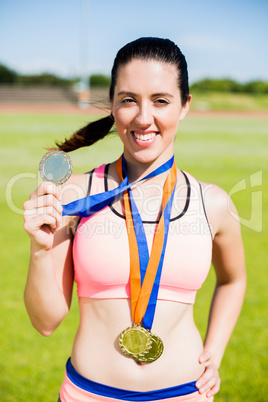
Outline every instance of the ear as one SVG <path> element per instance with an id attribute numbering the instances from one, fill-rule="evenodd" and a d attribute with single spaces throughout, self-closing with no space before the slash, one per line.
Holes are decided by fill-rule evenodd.
<path id="1" fill-rule="evenodd" d="M 113 101 L 110 101 L 110 104 L 111 114 L 114 114 Z"/>
<path id="2" fill-rule="evenodd" d="M 187 114 L 189 110 L 191 101 L 192 100 L 192 96 L 190 93 L 189 96 L 188 100 L 184 106 L 182 107 L 180 115 L 179 121 L 182 121 L 185 117 Z"/>

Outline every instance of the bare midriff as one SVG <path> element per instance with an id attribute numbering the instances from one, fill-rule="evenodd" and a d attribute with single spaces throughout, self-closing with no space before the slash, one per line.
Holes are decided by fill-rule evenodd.
<path id="1" fill-rule="evenodd" d="M 97 299 L 79 298 L 80 314 L 80 323 L 74 342 L 71 359 L 73 366 L 83 376 L 93 381 L 119 388 L 137 391 L 147 391 L 169 387 L 197 380 L 204 370 L 203 365 L 199 364 L 198 359 L 203 349 L 202 340 L 193 320 L 193 306 L 189 304 L 158 300 L 152 331 L 161 338 L 164 344 L 164 350 L 162 356 L 153 363 L 141 364 L 123 354 L 118 343 L 119 335 L 123 330 L 132 325 L 132 320 L 129 299 Z"/>

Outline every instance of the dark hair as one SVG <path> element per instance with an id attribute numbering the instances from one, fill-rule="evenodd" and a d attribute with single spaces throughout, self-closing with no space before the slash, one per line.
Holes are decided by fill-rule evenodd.
<path id="1" fill-rule="evenodd" d="M 188 74 L 186 61 L 184 56 L 178 46 L 173 42 L 168 39 L 163 39 L 152 37 L 143 37 L 128 44 L 118 51 L 112 70 L 112 77 L 110 89 L 110 100 L 112 100 L 114 95 L 114 89 L 116 84 L 119 68 L 125 65 L 134 59 L 149 60 L 155 60 L 174 65 L 176 66 L 178 73 L 178 84 L 181 95 L 182 105 L 185 105 L 188 100 L 189 96 Z"/>
<path id="2" fill-rule="evenodd" d="M 189 90 L 187 64 L 184 56 L 178 46 L 173 42 L 168 39 L 164 39 L 152 37 L 143 37 L 129 43 L 119 50 L 114 61 L 111 76 L 111 84 L 109 94 L 111 100 L 113 99 L 119 68 L 127 64 L 134 59 L 149 60 L 155 60 L 174 65 L 176 66 L 178 73 L 178 86 L 180 90 L 182 105 L 185 105 L 189 98 Z M 66 140 L 62 143 L 56 143 L 57 147 L 62 150 L 67 152 L 86 146 L 91 145 L 103 138 L 110 132 L 114 122 L 113 116 L 111 115 L 87 125 L 76 132 L 71 138 Z"/>

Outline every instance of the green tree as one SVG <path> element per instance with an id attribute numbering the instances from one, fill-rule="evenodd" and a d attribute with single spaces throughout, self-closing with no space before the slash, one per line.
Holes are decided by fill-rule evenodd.
<path id="1" fill-rule="evenodd" d="M 202 92 L 237 92 L 243 92 L 243 84 L 237 83 L 236 81 L 229 79 L 207 79 L 209 78 L 202 80 L 197 82 L 192 85 L 191 86 L 191 90 L 194 90 Z"/>
<path id="2" fill-rule="evenodd" d="M 263 94 L 268 94 L 268 82 L 258 81 L 253 81 L 246 83 L 242 84 L 230 79 L 212 79 L 206 78 L 195 83 L 191 85 L 191 91 L 208 92 L 216 92 L 239 93 Z"/>
<path id="3" fill-rule="evenodd" d="M 95 75 L 91 75 L 89 79 L 90 87 L 109 87 L 111 81 L 109 76 L 107 76 L 99 74 L 93 74 Z"/>
<path id="4" fill-rule="evenodd" d="M 54 86 L 67 87 L 73 84 L 75 80 L 65 79 L 61 78 L 55 75 L 48 73 L 41 73 L 43 74 L 35 75 L 21 75 L 17 77 L 17 83 L 20 85 L 47 85 Z"/>
<path id="5" fill-rule="evenodd" d="M 268 94 L 268 84 L 267 82 L 259 81 L 252 81 L 246 84 L 245 85 L 245 92 L 255 94 Z"/>
<path id="6" fill-rule="evenodd" d="M 0 64 L 0 84 L 13 84 L 16 82 L 17 78 L 17 73 L 9 68 L 2 64 Z"/>

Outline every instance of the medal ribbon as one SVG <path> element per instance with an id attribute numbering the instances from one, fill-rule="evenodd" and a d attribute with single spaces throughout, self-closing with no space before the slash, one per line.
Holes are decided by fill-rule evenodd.
<path id="1" fill-rule="evenodd" d="M 172 167 L 174 160 L 174 156 L 171 159 L 140 180 L 130 185 L 126 176 L 118 187 L 112 190 L 89 196 L 79 199 L 63 206 L 63 216 L 68 215 L 74 216 L 87 217 L 91 216 L 122 196 L 126 190 L 135 185 L 139 182 L 156 176 L 168 170 Z M 119 159 L 121 162 L 121 157 Z"/>
<path id="2" fill-rule="evenodd" d="M 142 220 L 134 200 L 130 186 L 123 196 L 125 210 L 127 230 L 129 239 L 130 259 L 130 272 L 131 300 L 132 316 L 135 323 L 138 324 L 142 321 L 145 328 L 151 330 L 155 312 L 160 281 L 168 234 L 172 204 L 176 185 L 177 171 L 174 159 L 169 173 L 164 184 L 160 219 L 155 232 L 150 258 L 149 255 L 148 246 Z M 121 180 L 125 180 L 127 176 L 124 157 L 122 155 L 122 160 L 118 160 L 116 166 L 118 174 Z"/>

